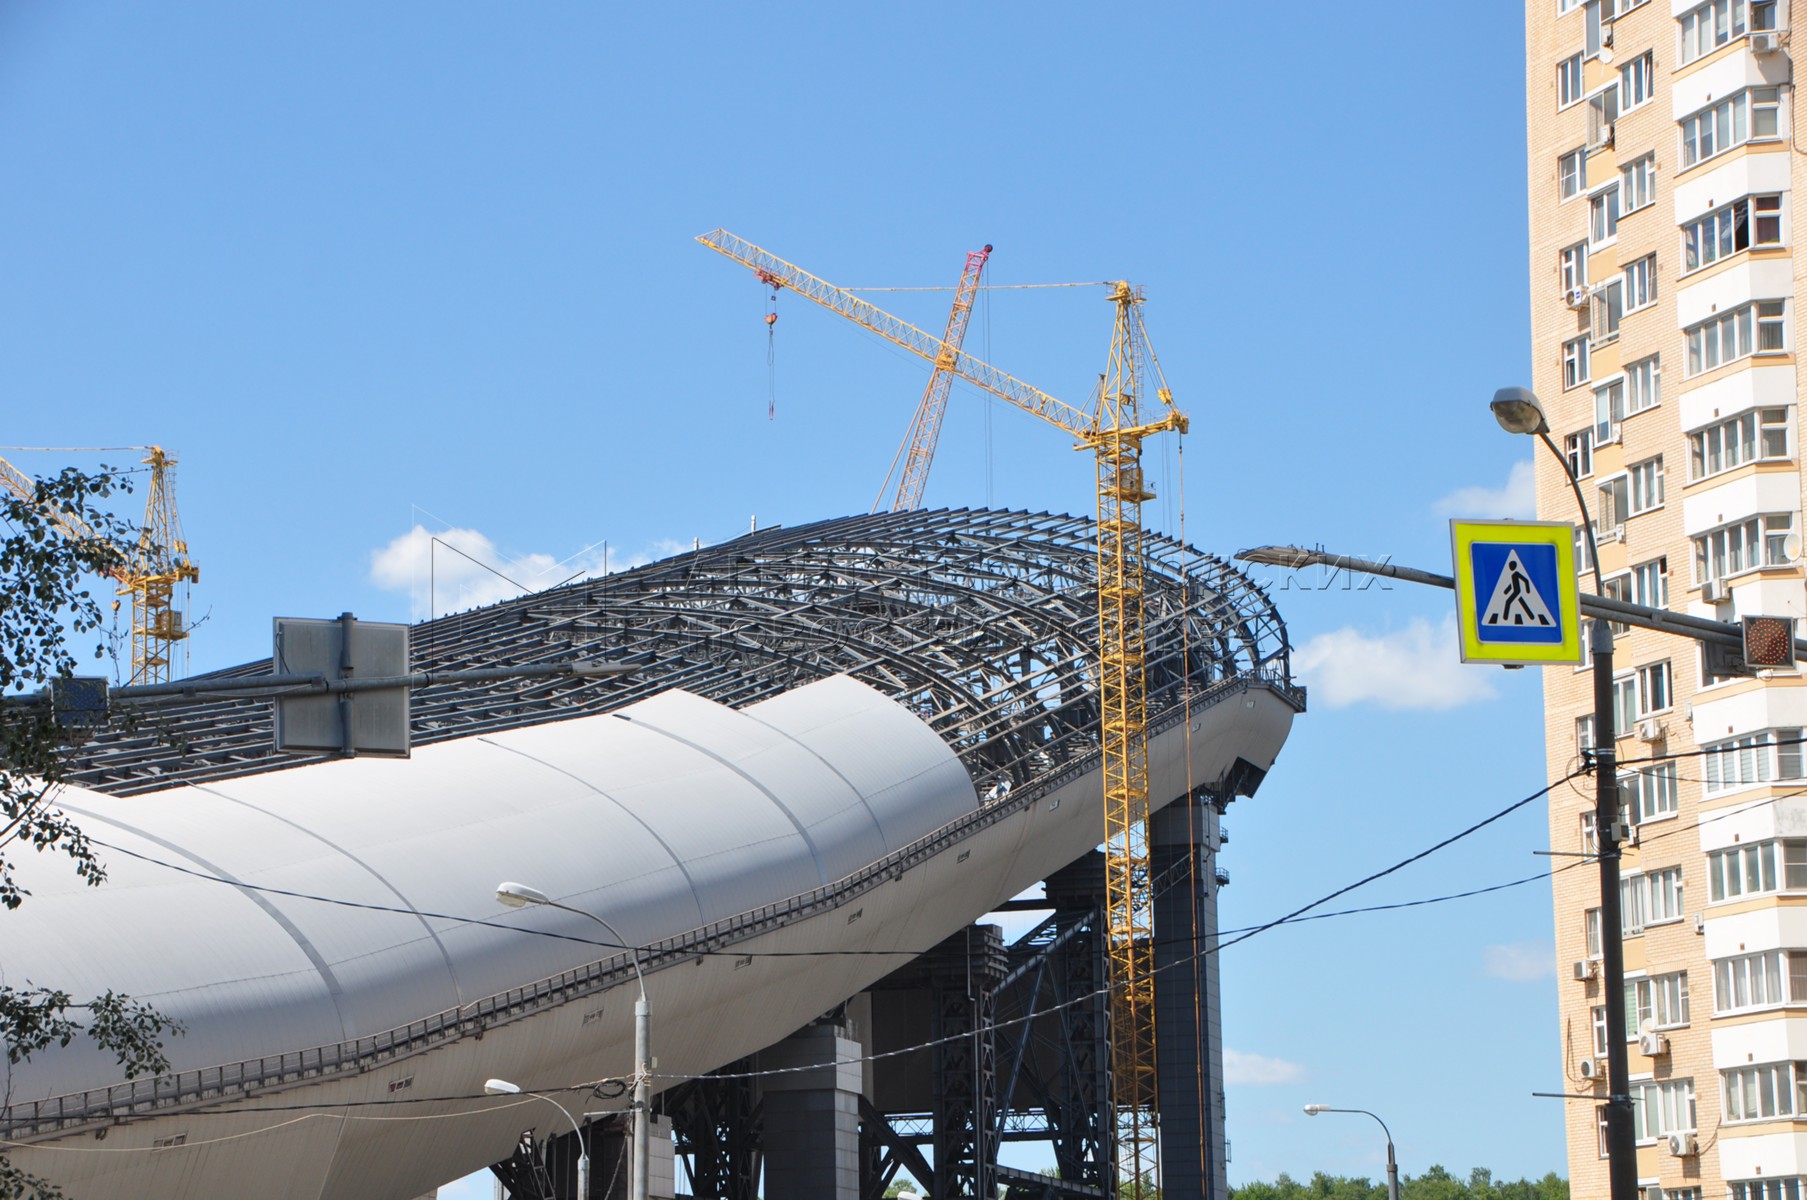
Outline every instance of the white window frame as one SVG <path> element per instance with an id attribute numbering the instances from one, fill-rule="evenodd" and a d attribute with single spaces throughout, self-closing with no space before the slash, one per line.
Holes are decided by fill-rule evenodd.
<path id="1" fill-rule="evenodd" d="M 1756 514 L 1718 527 L 1691 539 L 1694 552 L 1694 584 L 1722 582 L 1750 572 L 1793 565 L 1786 551 L 1786 540 L 1795 527 L 1793 513 Z"/>
<path id="2" fill-rule="evenodd" d="M 1716 740 L 1702 745 L 1703 795 L 1713 796 L 1762 785 L 1803 779 L 1801 727 L 1780 727 Z M 1709 871 L 1714 871 L 1714 856 L 1776 844 L 1774 839 L 1740 845 L 1709 853 Z M 1725 892 L 1727 899 L 1738 894 L 1728 876 L 1723 890 L 1717 881 L 1710 888 L 1711 894 Z M 1796 877 L 1800 888 L 1807 888 L 1807 860 L 1803 860 L 1801 873 Z M 1777 867 L 1774 862 L 1762 865 L 1762 878 L 1769 880 Z"/>
<path id="3" fill-rule="evenodd" d="M 1776 85 L 1746 87 L 1681 119 L 1681 169 L 1685 171 L 1746 144 L 1779 139 L 1781 135 L 1780 90 Z"/>
<path id="4" fill-rule="evenodd" d="M 1631 416 L 1655 407 L 1660 403 L 1660 355 L 1651 355 L 1626 365 L 1624 371 L 1626 378 L 1626 415 Z"/>
<path id="5" fill-rule="evenodd" d="M 1713 1010 L 1715 1017 L 1807 1005 L 1807 951 L 1773 947 L 1768 950 L 1734 955 L 1712 960 L 1714 988 Z"/>
<path id="6" fill-rule="evenodd" d="M 1620 777 L 1621 788 L 1628 797 L 1627 804 L 1636 825 L 1675 818 L 1679 812 L 1679 771 L 1676 763 L 1672 761 L 1641 768 Z"/>
<path id="7" fill-rule="evenodd" d="M 1618 100 L 1620 116 L 1650 102 L 1654 93 L 1654 51 L 1647 51 L 1641 55 L 1631 58 L 1619 67 Z"/>
<path id="8" fill-rule="evenodd" d="M 1670 659 L 1637 667 L 1637 710 L 1640 718 L 1671 710 L 1674 704 L 1674 687 Z"/>
<path id="9" fill-rule="evenodd" d="M 1755 31 L 1776 29 L 1774 0 L 1754 0 L 1749 4 L 1744 0 L 1708 0 L 1702 4 L 1678 16 L 1678 66 L 1685 65 L 1705 57 Z"/>
<path id="10" fill-rule="evenodd" d="M 1687 375 L 1692 378 L 1751 357 L 1788 353 L 1789 348 L 1787 336 L 1789 301 L 1785 299 L 1765 299 L 1753 301 L 1716 314 L 1683 330 L 1687 356 Z"/>
<path id="11" fill-rule="evenodd" d="M 1802 1200 L 1807 1194 L 1807 1181 L 1800 1176 L 1776 1176 L 1743 1180 L 1727 1180 L 1727 1200 Z"/>
<path id="12" fill-rule="evenodd" d="M 1558 165 L 1559 202 L 1567 201 L 1586 194 L 1588 188 L 1586 171 L 1588 152 L 1585 146 L 1559 156 Z M 1567 170 L 1572 165 L 1573 171 Z"/>
<path id="13" fill-rule="evenodd" d="M 1591 378 L 1590 369 L 1589 338 L 1585 335 L 1562 343 L 1563 390 L 1568 390 L 1588 384 Z"/>
<path id="14" fill-rule="evenodd" d="M 1633 1113 L 1634 1138 L 1639 1145 L 1651 1145 L 1671 1134 L 1697 1132 L 1698 1124 L 1696 1099 L 1691 1078 L 1661 1080 L 1649 1079 L 1636 1081 L 1630 1084 Z"/>
<path id="15" fill-rule="evenodd" d="M 1579 51 L 1557 63 L 1558 111 L 1562 110 L 1581 102 L 1585 98 L 1585 90 L 1583 65 L 1585 60 L 1584 54 Z"/>
<path id="16" fill-rule="evenodd" d="M 1567 247 L 1559 252 L 1559 284 L 1565 303 L 1576 290 L 1584 290 L 1589 286 L 1588 265 L 1589 253 L 1586 240 Z"/>
<path id="17" fill-rule="evenodd" d="M 1655 203 L 1655 154 L 1650 154 L 1620 168 L 1621 199 L 1620 206 L 1620 220 L 1630 214 L 1651 206 Z"/>
<path id="18" fill-rule="evenodd" d="M 1626 516 L 1635 516 L 1663 507 L 1665 499 L 1663 456 L 1659 455 L 1628 465 L 1626 473 L 1629 480 L 1629 500 Z"/>
<path id="19" fill-rule="evenodd" d="M 1594 430 L 1596 447 L 1612 444 L 1619 440 L 1623 423 L 1627 416 L 1625 377 L 1615 376 L 1593 384 L 1595 419 Z M 1602 527 L 1609 528 L 1620 521 L 1622 517 L 1599 516 Z"/>
<path id="20" fill-rule="evenodd" d="M 1748 1065 L 1721 1070 L 1723 1095 L 1722 1122 L 1726 1124 L 1748 1124 L 1764 1121 L 1785 1120 L 1807 1111 L 1807 1063 L 1783 1061 Z"/>
<path id="21" fill-rule="evenodd" d="M 1620 210 L 1620 194 L 1619 183 L 1617 178 L 1589 193 L 1588 242 L 1591 251 L 1597 251 L 1616 242 Z"/>
<path id="22" fill-rule="evenodd" d="M 1778 248 L 1785 245 L 1782 195 L 1777 193 L 1760 193 L 1743 196 L 1681 223 L 1682 276 L 1687 275 L 1754 248 Z"/>
<path id="23" fill-rule="evenodd" d="M 1658 282 L 1656 256 L 1651 254 L 1627 264 L 1623 270 L 1623 313 L 1629 314 L 1650 306 L 1656 302 Z"/>
<path id="24" fill-rule="evenodd" d="M 1666 555 L 1633 565 L 1630 571 L 1632 582 L 1632 602 L 1652 608 L 1666 608 L 1668 604 L 1668 572 Z"/>
<path id="25" fill-rule="evenodd" d="M 1578 480 L 1591 477 L 1593 473 L 1593 446 L 1594 428 L 1590 426 L 1569 435 L 1564 438 L 1564 454 L 1570 470 Z"/>
<path id="26" fill-rule="evenodd" d="M 1793 456 L 1793 407 L 1764 406 L 1748 409 L 1688 433 L 1691 482 L 1709 479 L 1757 462 L 1789 461 Z"/>

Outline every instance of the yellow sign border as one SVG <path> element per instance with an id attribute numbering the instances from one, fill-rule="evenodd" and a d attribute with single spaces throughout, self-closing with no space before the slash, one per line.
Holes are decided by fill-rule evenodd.
<path id="1" fill-rule="evenodd" d="M 1465 663 L 1536 665 L 1579 664 L 1582 660 L 1579 584 L 1575 567 L 1574 526 L 1561 522 L 1454 519 L 1450 522 L 1461 661 Z M 1479 638 L 1479 612 L 1471 547 L 1475 544 L 1552 545 L 1557 555 L 1558 591 L 1554 606 L 1563 636 L 1559 644 L 1485 643 Z"/>

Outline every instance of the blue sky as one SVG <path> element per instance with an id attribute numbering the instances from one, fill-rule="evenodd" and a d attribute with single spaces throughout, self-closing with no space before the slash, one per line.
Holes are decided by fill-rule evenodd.
<path id="1" fill-rule="evenodd" d="M 1485 401 L 1528 373 L 1521 11 L 1513 4 L 1366 6 L 1305 1 L 1277 22 L 1266 5 L 827 5 L 53 4 L 23 0 L 0 8 L 0 393 L 10 445 L 172 447 L 185 529 L 200 567 L 194 670 L 266 655 L 272 615 L 424 616 L 423 549 L 444 538 L 529 587 L 635 561 L 772 522 L 795 523 L 869 508 L 927 376 L 922 363 L 789 295 L 779 300 L 769 376 L 763 292 L 749 273 L 691 240 L 722 225 L 843 286 L 951 285 L 968 250 L 992 242 L 994 284 L 1129 278 L 1147 288 L 1146 324 L 1192 433 L 1185 441 L 1185 536 L 1214 553 L 1288 540 L 1447 570 L 1449 516 L 1524 512 L 1530 445 L 1498 432 Z M 1383 1147 L 1362 1118 L 1304 1118 L 1306 1101 L 1375 1109 L 1392 1125 L 1404 1171 L 1485 1166 L 1509 1177 L 1563 1169 L 1559 1087 L 1548 885 L 1541 882 L 1484 898 L 1274 930 L 1224 955 L 1233 1182 L 1323 1170 L 1379 1176 Z M 1404 856 L 1541 786 L 1540 724 L 1535 673 L 1457 667 L 1446 593 L 1272 574 L 1314 702 L 1259 796 L 1231 807 L 1224 924 L 1254 925 Z M 970 391 L 955 391 L 928 502 L 1090 512 L 1090 470 L 1061 435 Z M 986 293 L 966 349 L 1059 396 L 1083 401 L 1109 346 L 1105 293 L 1078 289 Z M 1534 874 L 1547 833 L 1536 806 L 1348 901 L 1413 900 Z M 506 586 L 440 550 L 433 599 L 439 609 L 496 599 Z M 902 291 L 874 299 L 921 326 L 940 329 L 948 294 Z M 1165 451 L 1150 519 L 1178 532 L 1178 469 Z M 72 457 L 5 452 L 28 470 Z"/>

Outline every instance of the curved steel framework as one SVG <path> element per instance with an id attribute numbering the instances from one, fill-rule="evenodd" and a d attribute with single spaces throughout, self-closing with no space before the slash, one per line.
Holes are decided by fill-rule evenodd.
<path id="1" fill-rule="evenodd" d="M 574 657 L 629 661 L 642 667 L 630 677 L 427 686 L 413 697 L 414 741 L 424 744 L 612 709 L 678 686 L 738 708 L 828 674 L 848 673 L 910 706 L 954 747 L 976 779 L 1016 787 L 1093 760 L 1099 752 L 1096 689 L 1096 550 L 1094 521 L 1080 517 L 984 510 L 915 510 L 777 527 L 645 566 L 424 623 L 414 633 L 415 668 L 426 671 L 553 662 Z M 1238 569 L 1152 533 L 1146 540 L 1148 709 L 1151 730 L 1177 718 L 1188 696 L 1252 678 L 1292 691 L 1285 627 L 1267 596 Z M 207 694 L 207 680 L 268 673 L 266 660 L 192 680 L 196 693 L 99 732 L 82 751 L 71 781 L 113 794 L 135 794 L 315 761 L 273 753 L 269 701 Z"/>

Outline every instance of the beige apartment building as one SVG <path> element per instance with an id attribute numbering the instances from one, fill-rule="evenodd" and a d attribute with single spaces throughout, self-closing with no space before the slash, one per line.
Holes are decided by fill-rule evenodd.
<path id="1" fill-rule="evenodd" d="M 1530 270 L 1535 389 L 1594 513 L 1606 590 L 1625 599 L 1716 618 L 1807 614 L 1802 565 L 1802 403 L 1796 368 L 1796 301 L 1806 260 L 1796 254 L 1793 198 L 1806 170 L 1792 86 L 1789 0 L 1526 0 Z M 1718 675 L 1693 641 L 1635 628 L 1617 638 L 1614 695 L 1620 766 L 1634 842 L 1623 855 L 1622 930 L 1600 930 L 1597 863 L 1581 857 L 1553 858 L 1561 1056 L 1567 1092 L 1599 1098 L 1562 1100 L 1575 1196 L 1604 1197 L 1605 1004 L 1626 1008 L 1641 1184 L 1652 1200 L 1807 1200 L 1807 751 L 1807 686 L 1796 672 Z M 1567 776 L 1592 738 L 1592 671 L 1545 669 L 1546 748 L 1551 779 Z M 1592 779 L 1579 779 L 1550 794 L 1551 849 L 1584 854 L 1592 836 Z M 1573 497 L 1554 458 L 1539 453 L 1536 480 L 1539 517 L 1579 522 Z M 1605 996 L 1599 977 L 1600 938 L 1623 936 L 1628 983 L 1623 996 Z"/>

